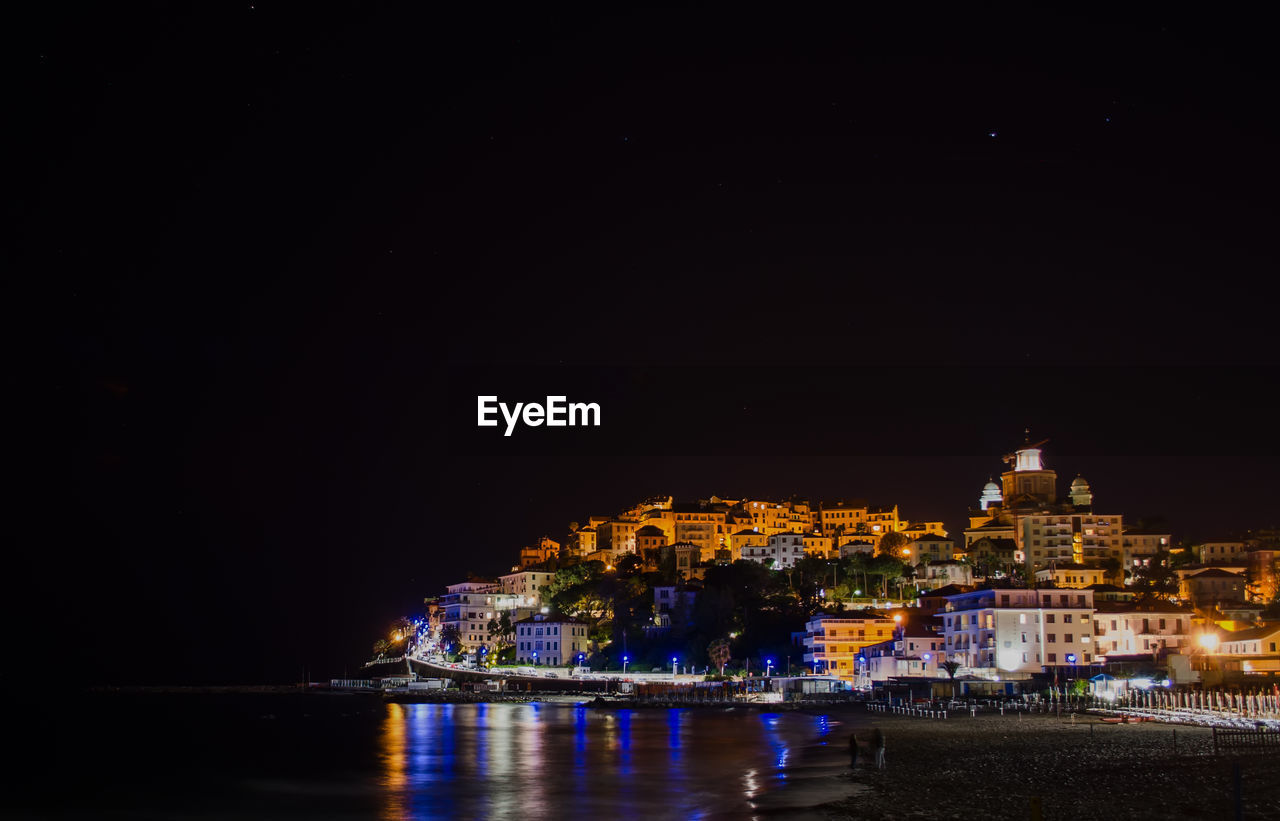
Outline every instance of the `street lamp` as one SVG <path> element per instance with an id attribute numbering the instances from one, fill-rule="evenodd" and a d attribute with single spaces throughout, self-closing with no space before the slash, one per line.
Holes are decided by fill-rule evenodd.
<path id="1" fill-rule="evenodd" d="M 623 673 L 625 676 L 627 664 L 629 660 L 629 656 L 625 655 L 622 658 L 623 669 Z"/>
<path id="2" fill-rule="evenodd" d="M 537 664 L 538 654 L 535 650 L 532 654 L 532 658 L 534 666 L 538 665 Z"/>
<path id="3" fill-rule="evenodd" d="M 769 677 L 771 673 L 771 668 L 773 664 L 773 659 L 770 658 L 766 660 L 766 677 Z"/>
<path id="4" fill-rule="evenodd" d="M 673 681 L 676 674 L 677 657 L 672 657 Z"/>
<path id="5" fill-rule="evenodd" d="M 578 666 L 581 667 L 583 666 L 584 657 L 584 653 L 578 653 Z"/>

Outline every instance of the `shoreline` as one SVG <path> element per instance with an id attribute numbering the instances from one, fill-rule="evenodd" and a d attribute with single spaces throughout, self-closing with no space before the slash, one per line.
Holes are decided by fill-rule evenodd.
<path id="1" fill-rule="evenodd" d="M 887 741 L 885 770 L 874 770 L 864 745 L 856 770 L 849 771 L 846 753 L 840 777 L 849 789 L 845 797 L 822 802 L 823 791 L 813 791 L 811 803 L 804 795 L 790 796 L 784 803 L 799 810 L 783 817 L 835 819 L 1027 819 L 1037 806 L 1044 821 L 1127 818 L 1149 819 L 1234 817 L 1233 761 L 1239 763 L 1244 818 L 1280 819 L 1280 756 L 1261 754 L 1233 757 L 1213 755 L 1211 729 L 1149 722 L 1125 725 L 1103 724 L 1096 716 L 1056 717 L 1051 714 L 962 717 L 940 720 L 867 712 L 864 707 L 826 713 L 842 723 L 834 738 L 847 744 L 848 732 L 857 732 L 864 744 L 874 726 L 883 729 Z"/>

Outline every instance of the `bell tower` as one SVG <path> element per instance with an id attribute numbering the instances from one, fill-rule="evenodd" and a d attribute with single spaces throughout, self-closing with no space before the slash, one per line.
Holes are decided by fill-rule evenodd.
<path id="1" fill-rule="evenodd" d="M 1050 505 L 1056 502 L 1056 472 L 1046 469 L 1041 458 L 1041 448 L 1048 440 L 1031 443 L 1028 429 L 1025 433 L 1024 445 L 1011 454 L 1006 454 L 1002 459 L 1011 468 L 1002 474 L 1003 493 L 1006 506 L 1032 506 L 1044 504 Z"/>

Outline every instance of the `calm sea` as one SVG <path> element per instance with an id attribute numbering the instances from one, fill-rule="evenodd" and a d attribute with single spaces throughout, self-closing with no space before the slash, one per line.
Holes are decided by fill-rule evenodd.
<path id="1" fill-rule="evenodd" d="M 343 696 L 111 695 L 72 698 L 25 713 L 24 760 L 0 801 L 6 817 L 59 818 L 522 818 L 743 818 L 848 795 L 843 773 L 848 730 L 829 716 L 762 712 L 744 709 L 600 710 L 568 704 L 384 705 L 375 699 Z"/>

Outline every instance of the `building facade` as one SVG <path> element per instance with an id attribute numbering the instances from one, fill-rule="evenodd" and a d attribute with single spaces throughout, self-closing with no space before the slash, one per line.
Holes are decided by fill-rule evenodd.
<path id="1" fill-rule="evenodd" d="M 578 655 L 588 653 L 589 643 L 586 624 L 567 617 L 547 614 L 536 614 L 516 623 L 516 655 L 518 662 L 554 666 L 564 666 L 576 663 Z"/>
<path id="2" fill-rule="evenodd" d="M 805 646 L 804 662 L 819 674 L 835 675 L 852 682 L 857 674 L 857 660 L 861 650 L 870 645 L 892 640 L 895 622 L 883 614 L 865 610 L 859 614 L 847 614 L 833 616 L 822 613 L 815 614 L 805 625 L 804 647 Z"/>
<path id="3" fill-rule="evenodd" d="M 988 589 L 948 596 L 942 614 L 946 651 L 949 657 L 961 663 L 971 674 L 988 677 L 1038 673 L 1049 669 L 1091 664 L 1096 651 L 1093 641 L 1093 590 Z"/>

